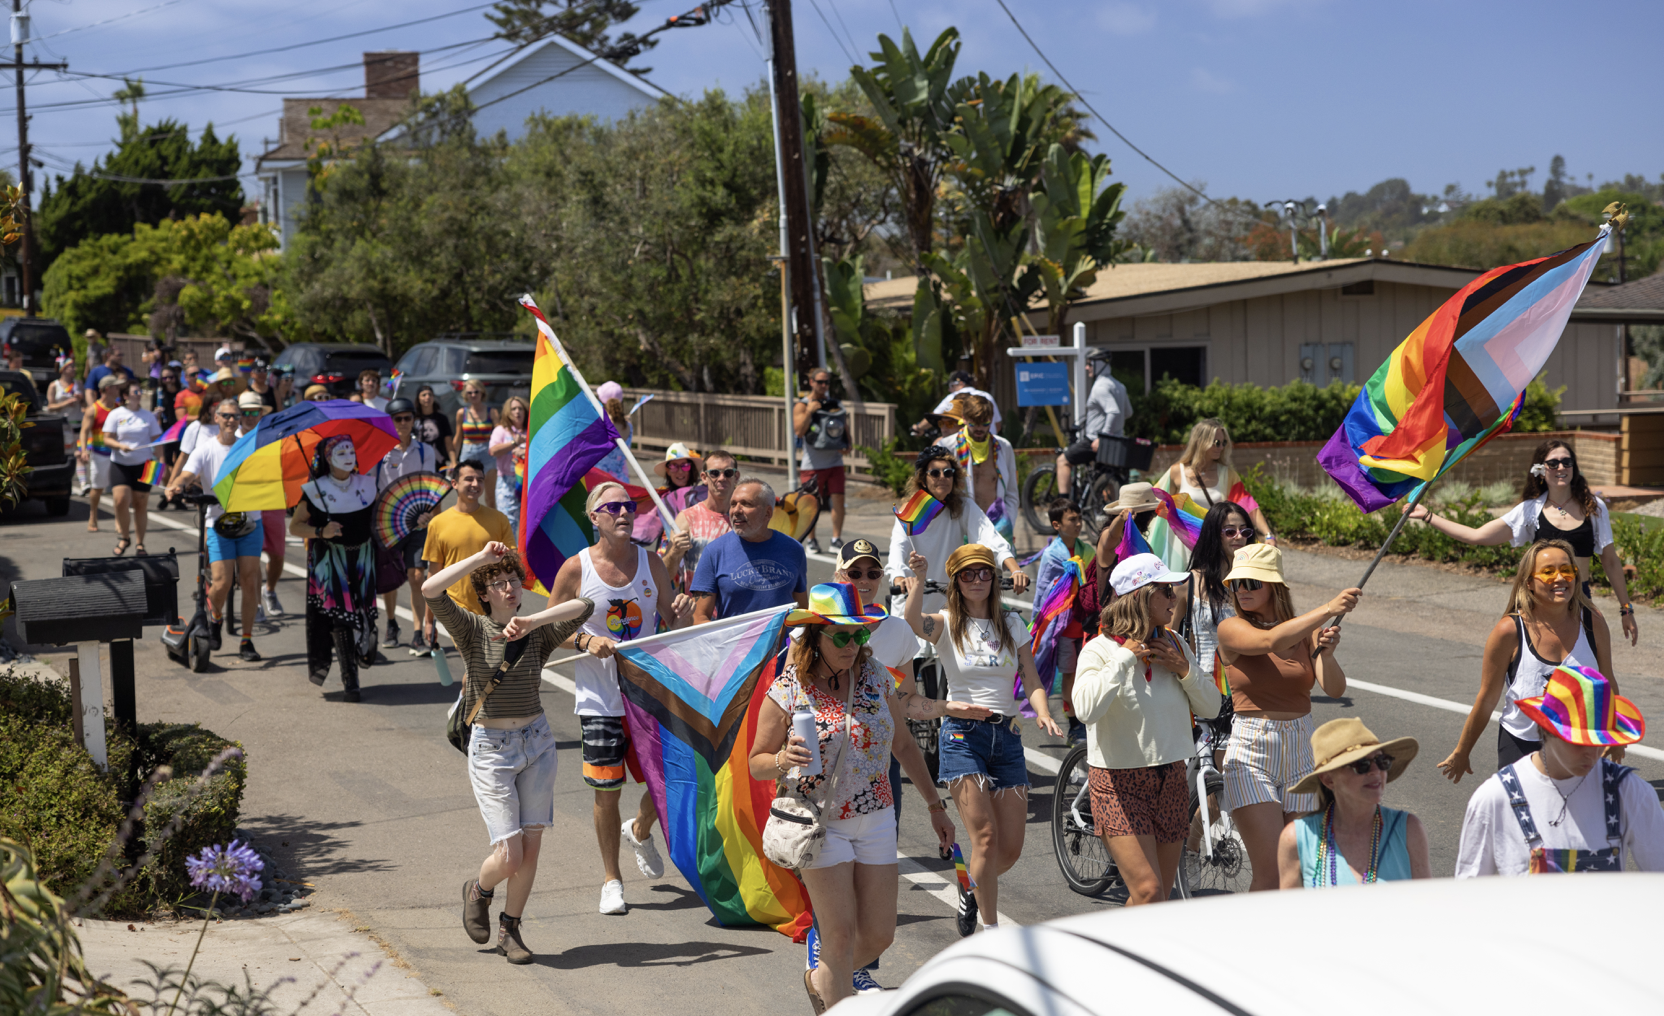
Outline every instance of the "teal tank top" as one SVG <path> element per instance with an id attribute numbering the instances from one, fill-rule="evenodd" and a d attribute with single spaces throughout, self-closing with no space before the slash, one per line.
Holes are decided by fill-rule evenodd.
<path id="1" fill-rule="evenodd" d="M 1377 875 L 1378 881 L 1405 880 L 1412 878 L 1407 845 L 1407 812 L 1382 807 L 1383 829 Z M 1296 831 L 1303 886 L 1307 888 L 1328 887 L 1328 872 L 1316 871 L 1319 842 L 1322 836 L 1323 812 L 1319 811 L 1296 819 Z M 1360 883 L 1344 857 L 1335 865 L 1337 885 L 1355 885 Z M 1367 860 L 1360 867 L 1367 869 Z"/>

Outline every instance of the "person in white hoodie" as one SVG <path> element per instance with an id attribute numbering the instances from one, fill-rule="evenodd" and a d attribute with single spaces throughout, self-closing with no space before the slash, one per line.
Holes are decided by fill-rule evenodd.
<path id="1" fill-rule="evenodd" d="M 898 518 L 893 525 L 887 572 L 909 589 L 916 579 L 933 580 L 947 588 L 946 561 L 953 551 L 968 543 L 979 543 L 989 548 L 999 565 L 1012 575 L 1014 592 L 1021 594 L 1030 585 L 1007 541 L 968 495 L 964 473 L 958 466 L 954 450 L 935 444 L 919 454 L 903 500 L 922 490 L 945 506 L 920 533 L 908 534 L 908 527 Z M 929 574 L 917 577 L 908 565 L 909 556 L 916 551 L 930 561 Z M 925 612 L 939 611 L 945 601 L 944 593 L 927 593 L 924 599 Z"/>

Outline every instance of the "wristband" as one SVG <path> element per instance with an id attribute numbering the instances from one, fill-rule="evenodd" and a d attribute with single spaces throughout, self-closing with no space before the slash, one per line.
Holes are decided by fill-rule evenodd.
<path id="1" fill-rule="evenodd" d="M 927 805 L 927 812 L 935 812 L 939 811 L 945 813 L 947 810 L 947 802 L 938 797 L 937 802 Z"/>

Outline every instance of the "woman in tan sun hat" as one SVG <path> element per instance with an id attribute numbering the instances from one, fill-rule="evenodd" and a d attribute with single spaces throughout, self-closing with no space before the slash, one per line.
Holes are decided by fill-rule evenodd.
<path id="1" fill-rule="evenodd" d="M 1315 769 L 1291 788 L 1294 793 L 1318 793 L 1322 807 L 1284 827 L 1277 847 L 1281 889 L 1325 887 L 1431 877 L 1428 843 L 1424 827 L 1414 814 L 1381 806 L 1385 786 L 1402 775 L 1419 750 L 1418 742 L 1410 736 L 1383 742 L 1356 717 L 1347 717 L 1323 723 L 1310 737 Z"/>
<path id="2" fill-rule="evenodd" d="M 1134 524 L 1141 533 L 1147 528 L 1160 504 L 1152 492 L 1152 485 L 1144 481 L 1121 486 L 1118 499 L 1103 506 L 1107 521 L 1100 532 L 1095 554 L 1088 563 L 1082 578 L 1083 588 L 1078 609 L 1082 612 L 1081 622 L 1089 637 L 1098 633 L 1101 612 L 1115 597 L 1110 581 L 1110 574 L 1122 558 L 1117 554 L 1125 532 L 1125 520 L 1128 512 L 1133 513 Z M 1090 506 L 1083 506 L 1083 516 L 1091 511 Z"/>
<path id="3" fill-rule="evenodd" d="M 1252 863 L 1251 891 L 1277 889 L 1277 843 L 1284 826 L 1300 815 L 1318 808 L 1314 793 L 1295 793 L 1294 786 L 1313 770 L 1311 700 L 1314 685 L 1333 698 L 1344 694 L 1347 680 L 1333 653 L 1340 639 L 1339 627 L 1323 627 L 1326 618 L 1346 614 L 1356 606 L 1361 589 L 1347 589 L 1320 607 L 1297 616 L 1282 569 L 1282 552 L 1276 547 L 1254 542 L 1238 550 L 1225 581 L 1236 614 L 1218 624 L 1218 647 L 1231 694 L 1235 716 L 1223 766 L 1225 808 L 1233 814 Z"/>

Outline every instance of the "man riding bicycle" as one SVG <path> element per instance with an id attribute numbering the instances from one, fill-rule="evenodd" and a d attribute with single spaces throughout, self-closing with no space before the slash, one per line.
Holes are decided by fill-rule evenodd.
<path id="1" fill-rule="evenodd" d="M 1090 464 L 1096 458 L 1100 436 L 1122 437 L 1131 413 L 1130 398 L 1124 385 L 1112 375 L 1109 364 L 1109 352 L 1099 347 L 1091 353 L 1087 363 L 1088 375 L 1093 378 L 1087 401 L 1082 428 L 1076 440 L 1056 458 L 1056 489 L 1061 495 L 1070 491 L 1071 467 Z"/>

